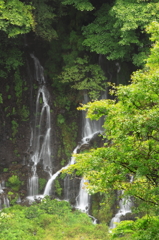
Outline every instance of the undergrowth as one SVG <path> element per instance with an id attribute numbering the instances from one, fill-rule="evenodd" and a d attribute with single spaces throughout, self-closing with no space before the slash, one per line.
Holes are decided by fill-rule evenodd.
<path id="1" fill-rule="evenodd" d="M 86 214 L 76 210 L 73 210 L 68 202 L 64 201 L 52 200 L 48 197 L 46 197 L 39 203 L 34 203 L 28 207 L 27 206 L 15 205 L 13 207 L 5 208 L 0 212 L 0 240 L 68 240 L 72 239 L 77 240 L 144 240 L 159 240 L 159 220 L 158 216 L 146 216 L 135 221 L 124 221 L 118 224 L 116 228 L 112 230 L 112 233 L 109 232 L 108 226 L 105 224 L 98 224 L 94 225 L 90 217 Z"/>
<path id="2" fill-rule="evenodd" d="M 50 240 L 62 240 L 73 239 L 77 240 L 84 239 L 96 240 L 109 239 L 108 234 L 108 227 L 105 225 L 96 225 L 92 224 L 92 220 L 85 214 L 78 211 L 72 211 L 71 207 L 68 202 L 64 201 L 52 200 L 51 201 L 49 197 L 45 197 L 40 203 L 34 203 L 29 207 L 25 206 L 15 205 L 12 207 L 3 209 L 0 213 L 0 240 Z"/>

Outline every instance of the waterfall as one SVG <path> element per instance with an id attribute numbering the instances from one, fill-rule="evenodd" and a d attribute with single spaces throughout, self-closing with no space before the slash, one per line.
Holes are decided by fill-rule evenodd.
<path id="1" fill-rule="evenodd" d="M 127 198 L 124 198 L 120 199 L 119 204 L 119 209 L 117 213 L 111 220 L 110 225 L 110 229 L 112 229 L 116 227 L 116 223 L 119 223 L 121 221 L 121 217 L 126 215 L 127 213 L 131 213 L 131 209 L 133 205 L 133 203 L 129 195 Z M 118 196 L 122 195 L 125 192 L 123 191 L 118 191 Z M 133 176 L 131 176 L 130 179 L 130 184 L 133 180 Z"/>
<path id="2" fill-rule="evenodd" d="M 2 208 L 6 208 L 10 206 L 9 204 L 9 200 L 7 196 L 4 192 L 5 186 L 5 181 L 2 181 L 0 184 L 0 211 Z"/>
<path id="3" fill-rule="evenodd" d="M 83 110 L 82 115 L 82 127 L 83 125 L 82 134 L 82 140 L 88 139 L 87 140 L 88 142 L 93 138 L 96 133 L 102 133 L 102 119 L 101 119 L 97 121 L 88 119 L 87 117 L 86 119 L 86 114 Z M 89 102 L 89 98 L 87 94 L 85 92 L 84 97 L 83 104 L 85 104 Z"/>
<path id="4" fill-rule="evenodd" d="M 5 186 L 5 181 L 2 181 L 0 184 L 0 210 L 3 208 L 9 207 L 9 201 L 7 196 L 4 192 Z"/>
<path id="5" fill-rule="evenodd" d="M 82 139 L 82 143 L 81 145 L 89 144 L 89 143 L 97 134 L 102 133 L 102 126 L 103 120 L 101 119 L 97 121 L 93 120 L 93 121 L 87 118 L 86 119 L 86 114 L 83 110 L 82 115 L 83 120 Z M 80 183 L 79 194 L 76 199 L 76 208 L 77 208 L 84 212 L 88 213 L 90 206 L 90 197 L 86 189 L 86 187 L 85 183 L 88 181 L 83 178 L 82 178 Z M 87 94 L 84 94 L 84 99 L 83 104 L 85 104 L 90 101 Z"/>
<path id="6" fill-rule="evenodd" d="M 4 192 L 3 191 L 1 183 L 0 184 L 0 194 Z"/>
<path id="7" fill-rule="evenodd" d="M 8 196 L 3 196 L 3 206 L 4 208 L 8 208 L 10 205 L 9 206 L 9 201 L 7 197 Z"/>
<path id="8" fill-rule="evenodd" d="M 53 182 L 61 172 L 61 171 L 65 169 L 70 165 L 74 164 L 75 163 L 75 159 L 76 158 L 72 157 L 68 164 L 64 167 L 61 168 L 61 169 L 51 176 L 49 180 L 46 185 L 44 192 L 43 196 L 44 194 L 44 196 L 49 195 L 52 185 Z M 74 150 L 73 152 L 74 154 L 77 153 L 78 148 L 79 150 L 79 144 Z"/>
<path id="9" fill-rule="evenodd" d="M 37 95 L 36 103 L 35 120 L 35 124 L 34 129 L 31 128 L 30 148 L 31 146 L 32 148 L 31 161 L 32 165 L 31 172 L 31 176 L 29 179 L 29 196 L 34 196 L 38 195 L 38 190 L 39 186 L 38 181 L 37 166 L 40 161 L 42 161 L 43 165 L 43 170 L 49 174 L 49 176 L 50 176 L 52 172 L 51 153 L 50 143 L 51 123 L 50 113 L 49 98 L 49 93 L 45 85 L 45 80 L 43 71 L 43 67 L 40 64 L 39 60 L 32 54 L 31 55 L 32 59 L 33 58 L 35 66 L 35 73 L 36 79 L 39 83 L 40 84 Z"/>
<path id="10" fill-rule="evenodd" d="M 102 122 L 101 120 L 97 121 L 91 121 L 90 119 L 86 118 L 86 114 L 83 110 L 82 114 L 83 124 L 82 135 L 82 139 L 81 141 L 74 150 L 72 154 L 76 154 L 78 149 L 80 149 L 83 145 L 87 145 L 97 134 L 102 133 Z M 80 184 L 78 197 L 77 195 L 76 199 L 76 203 L 75 208 L 76 208 L 84 212 L 88 213 L 90 205 L 90 197 L 85 187 L 85 182 L 88 180 L 86 180 L 83 178 L 82 177 Z M 75 159 L 76 158 L 72 157 L 69 162 L 66 166 L 61 168 L 61 169 L 51 176 L 49 180 L 46 185 L 43 196 L 44 195 L 45 196 L 50 194 L 50 192 L 52 185 L 53 181 L 56 179 L 63 169 L 65 169 L 70 165 L 74 164 L 75 163 Z M 64 188 L 65 196 L 65 200 L 69 200 L 70 192 L 70 178 L 71 177 L 67 176 L 64 181 L 64 185 L 65 189 Z M 83 104 L 86 104 L 89 100 L 88 95 L 86 94 L 84 94 L 84 99 Z"/>
<path id="11" fill-rule="evenodd" d="M 86 188 L 85 183 L 88 182 L 88 181 L 83 178 L 82 179 L 80 183 L 80 187 L 79 194 L 76 201 L 76 206 L 75 206 L 76 208 L 82 210 L 80 211 L 84 212 L 88 213 L 90 205 L 90 196 L 87 191 Z"/>
<path id="12" fill-rule="evenodd" d="M 33 54 L 30 54 L 31 58 L 33 58 L 35 67 L 35 78 L 39 83 L 40 84 L 44 84 L 45 83 L 44 70 L 39 61 Z"/>
<path id="13" fill-rule="evenodd" d="M 53 182 L 57 178 L 61 171 L 65 169 L 70 165 L 75 164 L 75 159 L 76 158 L 72 157 L 67 165 L 56 172 L 57 173 L 52 174 L 51 154 L 50 143 L 50 136 L 51 128 L 49 98 L 49 94 L 47 89 L 45 85 L 44 70 L 39 61 L 32 53 L 31 58 L 33 59 L 35 67 L 35 77 L 39 84 L 36 102 L 35 121 L 35 127 L 31 127 L 30 148 L 32 149 L 31 160 L 32 167 L 31 168 L 31 176 L 28 181 L 29 189 L 29 199 L 33 199 L 38 196 L 38 191 L 39 187 L 38 178 L 37 165 L 42 162 L 43 164 L 43 170 L 48 173 L 49 179 L 45 187 L 43 195 L 38 197 L 43 197 L 50 194 Z M 90 142 L 97 134 L 102 133 L 102 127 L 103 119 L 96 121 L 94 120 L 92 121 L 86 118 L 86 114 L 83 110 L 82 115 L 82 127 L 83 125 L 82 134 L 82 139 L 81 141 L 74 150 L 72 154 L 76 154 L 79 149 L 83 146 L 89 144 Z M 90 205 L 90 197 L 87 191 L 85 186 L 86 180 L 82 178 L 80 183 L 78 196 L 76 198 L 76 203 L 75 207 L 87 213 L 88 213 Z M 68 175 L 64 181 L 65 190 L 64 191 L 66 200 L 69 200 L 70 196 L 70 178 Z M 84 99 L 83 104 L 86 104 L 89 100 L 88 95 L 84 93 Z"/>

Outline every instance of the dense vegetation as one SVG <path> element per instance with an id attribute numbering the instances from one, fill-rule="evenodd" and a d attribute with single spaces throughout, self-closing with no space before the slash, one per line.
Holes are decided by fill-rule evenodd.
<path id="1" fill-rule="evenodd" d="M 118 86 L 112 86 L 111 94 L 114 96 L 114 100 L 102 100 L 88 103 L 79 109 L 88 110 L 88 115 L 91 119 L 98 120 L 100 117 L 105 116 L 104 127 L 105 130 L 104 135 L 106 142 L 102 148 L 93 149 L 86 153 L 76 155 L 76 164 L 70 166 L 68 171 L 73 173 L 75 169 L 78 174 L 83 174 L 88 181 L 87 186 L 91 193 L 102 192 L 100 193 L 109 192 L 110 189 L 119 190 L 124 190 L 123 195 L 133 197 L 138 210 L 146 213 L 150 216 L 155 216 L 150 221 L 143 219 L 136 222 L 137 223 L 128 222 L 119 225 L 115 231 L 119 234 L 129 233 L 127 237 L 134 239 L 152 239 L 154 234 L 157 240 L 158 231 L 155 226 L 150 227 L 150 222 L 154 222 L 158 227 L 159 194 L 158 196 L 159 182 L 159 170 L 158 166 L 159 162 L 158 152 L 159 144 L 158 119 L 159 105 L 158 78 L 159 60 L 158 56 L 159 40 L 159 26 L 158 22 L 154 21 L 147 27 L 147 31 L 152 34 L 151 39 L 154 43 L 149 56 L 143 69 L 133 73 L 131 84 L 127 86 L 120 85 Z M 138 223 L 145 224 L 144 229 L 139 227 Z M 133 176 L 133 181 L 129 181 L 131 176 Z M 144 233 L 145 228 L 149 234 Z M 134 233 L 137 229 L 137 235 Z M 153 232 L 155 228 L 156 233 Z"/>
<path id="2" fill-rule="evenodd" d="M 108 77 L 111 82 L 109 87 L 112 100 L 104 100 L 91 102 L 80 109 L 88 111 L 88 117 L 96 120 L 104 116 L 104 135 L 105 145 L 100 148 L 96 148 L 76 156 L 76 164 L 68 169 L 68 173 L 82 175 L 89 180 L 88 189 L 92 194 L 97 193 L 109 195 L 114 190 L 124 190 L 124 195 L 133 197 L 136 212 L 146 216 L 135 221 L 125 222 L 121 224 L 116 228 L 111 236 L 103 236 L 102 225 L 94 226 L 88 217 L 78 212 L 72 212 L 67 203 L 54 202 L 48 199 L 38 205 L 34 204 L 30 207 L 15 207 L 2 210 L 0 218 L 1 239 L 23 239 L 27 234 L 28 239 L 78 239 L 82 238 L 89 239 L 106 239 L 113 238 L 145 240 L 158 239 L 159 185 L 159 133 L 158 129 L 159 119 L 159 86 L 158 82 L 159 62 L 158 52 L 159 46 L 159 5 L 158 0 L 98 0 L 35 0 L 31 3 L 27 0 L 1 0 L 0 5 L 0 80 L 8 94 L 7 99 L 12 101 L 12 96 L 9 91 L 14 84 L 15 105 L 10 112 L 10 105 L 4 109 L 11 121 L 12 134 L 11 141 L 16 144 L 15 137 L 18 131 L 19 124 L 15 116 L 19 114 L 21 122 L 29 120 L 29 111 L 28 106 L 24 105 L 23 100 L 27 98 L 23 92 L 28 90 L 26 84 L 22 79 L 24 75 L 22 66 L 27 66 L 27 55 L 33 52 L 42 59 L 45 70 L 57 97 L 56 107 L 64 106 L 66 110 L 70 110 L 72 89 L 81 90 L 86 90 L 92 100 L 96 100 L 108 84 Z M 128 86 L 119 85 L 124 79 L 113 80 L 111 76 L 116 66 L 120 66 L 125 62 L 131 65 L 131 69 L 136 70 L 131 77 L 127 75 L 127 82 L 131 79 Z M 17 192 L 21 184 L 18 177 L 14 175 L 8 179 L 9 186 L 13 188 L 13 181 L 17 182 L 16 188 Z M 61 112 L 56 119 L 60 127 L 65 121 Z M 3 92 L 0 92 L 0 104 L 3 104 Z M 106 68 L 111 62 L 111 72 Z M 62 137 L 68 142 L 66 134 Z M 133 182 L 129 181 L 133 175 Z M 58 208 L 60 213 L 55 214 Z M 101 56 L 104 61 L 100 62 Z M 8 82 L 13 82 L 9 86 Z M 62 128 L 66 130 L 66 125 Z M 118 86 L 112 83 L 116 82 Z"/>
<path id="3" fill-rule="evenodd" d="M 45 197 L 39 204 L 35 203 L 29 207 L 17 205 L 6 209 L 3 209 L 0 214 L 0 240 L 7 240 L 12 239 L 16 240 L 23 239 L 29 240 L 36 239 L 38 240 L 43 239 L 52 239 L 56 240 L 71 239 L 77 239 L 77 240 L 82 238 L 87 239 L 105 239 L 106 236 L 108 236 L 108 230 L 107 226 L 101 225 L 100 226 L 92 224 L 92 220 L 87 215 L 82 213 L 78 211 L 72 211 L 71 207 L 68 202 L 55 200 L 50 200 L 49 197 Z"/>
<path id="4" fill-rule="evenodd" d="M 131 240 L 158 240 L 158 233 L 159 221 L 158 217 L 149 218 L 148 216 L 137 220 L 136 222 L 132 221 L 125 221 L 120 224 L 119 227 L 114 230 L 110 233 L 106 224 L 100 224 L 94 225 L 91 218 L 87 214 L 79 212 L 78 210 L 72 210 L 68 202 L 64 201 L 55 200 L 51 200 L 49 197 L 45 197 L 40 203 L 33 203 L 30 207 L 17 205 L 13 207 L 8 208 L 4 208 L 0 213 L 0 240 L 7 240 L 11 239 L 18 240 L 22 239 L 31 240 L 33 239 L 38 240 L 42 239 L 51 240 L 75 239 L 77 240 L 81 239 L 100 240 L 109 240 L 113 239 L 120 240 L 118 239 Z"/>

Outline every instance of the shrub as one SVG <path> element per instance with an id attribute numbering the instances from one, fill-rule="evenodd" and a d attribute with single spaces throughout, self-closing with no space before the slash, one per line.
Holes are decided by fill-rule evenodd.
<path id="1" fill-rule="evenodd" d="M 18 176 L 17 175 L 13 175 L 8 179 L 7 186 L 12 188 L 14 191 L 18 191 L 21 185 L 21 181 L 20 181 Z"/>

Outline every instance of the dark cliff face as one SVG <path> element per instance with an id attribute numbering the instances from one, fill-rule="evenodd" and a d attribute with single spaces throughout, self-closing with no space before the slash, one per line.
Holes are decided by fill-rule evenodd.
<path id="1" fill-rule="evenodd" d="M 39 84 L 35 78 L 33 61 L 27 52 L 24 66 L 20 71 L 19 76 L 15 78 L 14 73 L 6 80 L 2 81 L 1 91 L 3 99 L 3 103 L 0 104 L 0 184 L 3 180 L 8 183 L 8 179 L 13 175 L 17 175 L 21 183 L 17 191 L 13 190 L 11 183 L 5 190 L 6 194 L 8 191 L 17 192 L 23 198 L 27 196 L 28 180 L 32 163 L 30 159 L 33 150 L 31 145 L 32 130 L 35 126 L 35 114 L 36 100 Z M 46 85 L 50 96 L 49 101 L 51 111 L 51 159 L 54 173 L 69 161 L 72 152 L 77 143 L 80 138 L 80 133 L 79 129 L 80 121 L 80 113 L 76 109 L 79 104 L 80 95 L 75 91 L 70 90 L 69 88 L 60 90 L 60 91 L 52 86 L 52 80 L 47 78 Z M 39 161 L 37 168 L 39 178 L 48 180 L 48 175 L 43 170 L 42 161 Z M 40 191 L 42 192 L 44 187 L 44 183 Z"/>
<path id="2" fill-rule="evenodd" d="M 24 65 L 16 71 L 10 72 L 8 79 L 1 79 L 1 90 L 3 101 L 0 105 L 0 187 L 4 180 L 6 184 L 2 194 L 0 194 L 0 208 L 4 203 L 4 198 L 6 194 L 10 200 L 10 204 L 14 204 L 18 200 L 19 196 L 23 201 L 28 195 L 28 183 L 31 176 L 31 169 L 33 165 L 31 158 L 33 153 L 32 138 L 32 134 L 35 124 L 36 102 L 39 84 L 36 78 L 34 62 L 30 55 L 32 52 L 38 58 L 42 66 L 50 65 L 47 55 L 48 45 L 43 45 L 41 41 L 37 41 L 37 45 L 30 37 L 29 45 L 24 50 Z M 46 81 L 45 85 L 49 93 L 49 101 L 51 120 L 51 160 L 53 168 L 52 173 L 55 173 L 69 162 L 72 153 L 74 149 L 81 140 L 82 134 L 82 113 L 76 109 L 83 100 L 83 93 L 73 89 L 67 84 L 57 83 L 54 78 L 51 78 L 47 71 L 44 70 Z M 113 82 L 123 81 L 127 78 L 128 74 L 127 64 L 122 64 L 118 65 L 114 62 L 109 62 L 101 59 L 100 63 L 107 76 L 107 80 Z M 65 187 L 68 179 L 60 174 L 56 180 L 52 184 L 51 196 L 62 199 L 66 196 Z M 45 186 L 49 177 L 48 173 L 43 168 L 43 162 L 41 158 L 37 165 L 37 172 L 39 179 L 39 194 L 43 194 Z M 79 192 L 79 186 L 81 179 L 80 175 L 76 178 L 69 180 L 69 196 L 70 203 L 74 205 Z M 87 149 L 99 146 L 103 146 L 103 142 L 101 138 L 97 137 L 81 148 L 78 152 Z M 101 199 L 92 198 L 92 202 L 96 202 L 95 210 L 93 211 L 94 205 L 92 209 L 93 214 L 99 207 L 99 213 L 96 217 L 101 221 L 103 217 L 102 210 L 99 206 Z M 106 206 L 105 215 L 109 215 L 107 221 L 110 221 L 112 209 Z M 42 100 L 40 98 L 40 105 Z"/>

